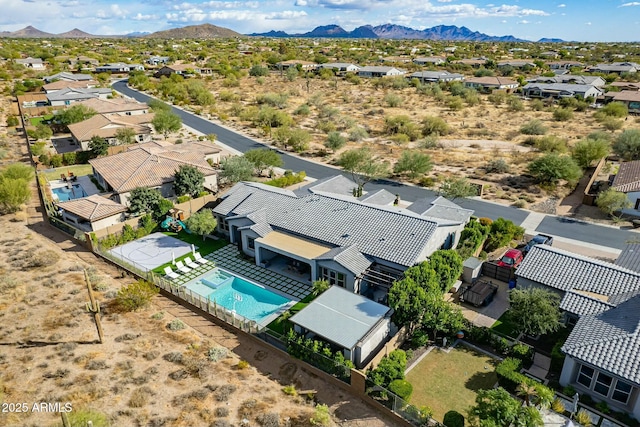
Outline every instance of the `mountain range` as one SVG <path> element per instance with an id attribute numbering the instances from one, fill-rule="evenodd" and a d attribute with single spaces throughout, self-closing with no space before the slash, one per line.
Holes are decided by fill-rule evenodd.
<path id="1" fill-rule="evenodd" d="M 510 35 L 502 36 L 492 36 L 471 30 L 466 27 L 440 25 L 420 30 L 393 24 L 385 24 L 376 26 L 365 25 L 348 32 L 338 25 L 319 26 L 308 33 L 289 34 L 283 31 L 271 31 L 264 33 L 253 33 L 248 36 L 280 38 L 290 37 L 313 38 L 348 38 L 393 39 L 436 40 L 457 41 L 498 42 L 521 42 L 526 41 Z M 177 39 L 202 39 L 236 37 L 241 37 L 241 34 L 227 28 L 208 24 L 195 25 L 150 33 L 135 33 L 119 36 L 105 36 L 93 35 L 76 28 L 70 31 L 58 34 L 47 33 L 31 26 L 12 32 L 4 31 L 0 33 L 0 37 L 21 38 L 86 38 L 109 37 L 135 37 Z M 559 39 L 544 38 L 538 42 L 563 42 Z"/>

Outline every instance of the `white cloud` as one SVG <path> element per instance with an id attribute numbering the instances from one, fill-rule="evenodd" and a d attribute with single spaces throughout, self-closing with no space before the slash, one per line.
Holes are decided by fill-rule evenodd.
<path id="1" fill-rule="evenodd" d="M 561 8 L 565 8 L 566 6 L 566 4 L 560 4 L 556 7 Z"/>
<path id="2" fill-rule="evenodd" d="M 625 3 L 619 6 L 620 7 L 625 7 L 640 6 L 640 2 L 628 2 L 630 3 Z"/>
<path id="3" fill-rule="evenodd" d="M 585 25 L 590 26 L 593 24 L 590 22 L 586 22 Z"/>
<path id="4" fill-rule="evenodd" d="M 525 24 L 530 24 L 530 21 L 524 20 L 522 20 L 518 22 L 518 24 L 522 24 L 527 25 Z"/>
<path id="5" fill-rule="evenodd" d="M 304 11 L 283 11 L 281 12 L 273 12 L 265 15 L 264 19 L 277 20 L 295 19 L 307 16 L 307 13 Z"/>
<path id="6" fill-rule="evenodd" d="M 148 14 L 144 15 L 140 13 L 135 14 L 137 15 L 131 17 L 132 20 L 137 21 L 155 21 L 161 18 L 159 16 L 155 14 Z"/>

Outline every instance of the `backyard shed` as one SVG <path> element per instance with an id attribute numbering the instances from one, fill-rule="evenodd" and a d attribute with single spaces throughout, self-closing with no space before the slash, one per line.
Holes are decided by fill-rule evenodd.
<path id="1" fill-rule="evenodd" d="M 318 337 L 343 350 L 345 358 L 350 360 L 359 368 L 365 365 L 387 341 L 396 328 L 391 322 L 390 318 L 393 310 L 386 306 L 337 286 L 332 286 L 298 313 L 290 318 L 296 331 L 309 337 Z"/>

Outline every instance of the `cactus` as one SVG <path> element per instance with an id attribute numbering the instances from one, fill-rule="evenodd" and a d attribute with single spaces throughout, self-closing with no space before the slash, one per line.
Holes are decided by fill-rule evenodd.
<path id="1" fill-rule="evenodd" d="M 101 311 L 100 306 L 100 302 L 98 301 L 95 302 L 95 307 L 92 306 L 90 302 L 86 303 L 86 307 L 87 311 L 95 314 L 99 314 Z"/>

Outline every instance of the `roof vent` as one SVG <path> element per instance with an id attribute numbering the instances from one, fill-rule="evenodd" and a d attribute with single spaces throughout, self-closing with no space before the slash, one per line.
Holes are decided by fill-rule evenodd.
<path id="1" fill-rule="evenodd" d="M 344 234 L 340 237 L 344 238 L 348 238 L 349 236 L 349 234 L 347 233 Z"/>

